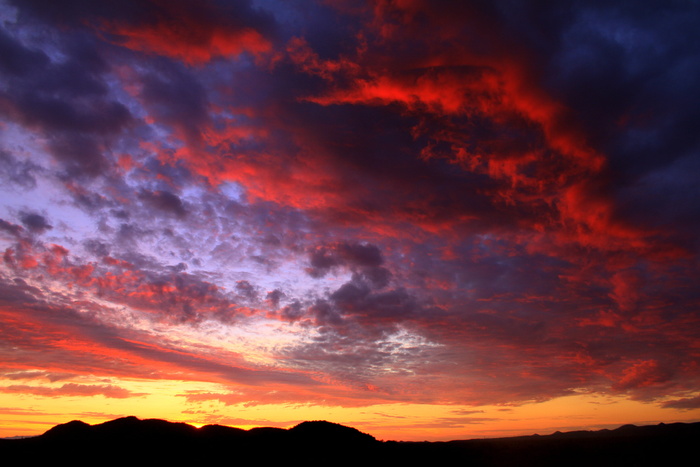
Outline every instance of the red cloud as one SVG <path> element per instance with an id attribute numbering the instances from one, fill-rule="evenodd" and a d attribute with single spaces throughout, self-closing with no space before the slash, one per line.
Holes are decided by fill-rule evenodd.
<path id="1" fill-rule="evenodd" d="M 163 55 L 178 59 L 191 65 L 200 65 L 218 57 L 226 57 L 237 56 L 244 52 L 258 54 L 270 50 L 271 44 L 258 32 L 250 28 L 239 30 L 229 30 L 225 27 L 202 24 L 186 18 L 181 18 L 181 24 L 158 24 L 151 26 L 116 26 L 110 32 L 124 37 L 123 46 L 135 50 Z M 187 36 L 182 34 L 183 30 L 188 32 Z"/>
<path id="2" fill-rule="evenodd" d="M 152 1 L 153 12 L 150 21 L 144 18 L 136 18 L 127 22 L 117 22 L 105 19 L 101 27 L 110 34 L 120 37 L 119 44 L 134 50 L 162 55 L 177 59 L 191 65 L 200 65 L 218 57 L 233 57 L 245 52 L 259 54 L 271 50 L 272 43 L 253 25 L 247 25 L 227 15 L 222 15 L 212 9 L 208 2 L 200 2 L 196 5 L 178 1 Z"/>
<path id="3" fill-rule="evenodd" d="M 663 367 L 656 360 L 645 360 L 635 363 L 623 370 L 621 378 L 614 384 L 613 388 L 617 390 L 625 390 L 642 388 L 655 385 L 666 382 L 671 378 L 667 369 Z"/>

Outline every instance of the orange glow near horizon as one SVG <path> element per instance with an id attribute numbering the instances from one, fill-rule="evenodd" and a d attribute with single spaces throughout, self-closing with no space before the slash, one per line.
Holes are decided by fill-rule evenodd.
<path id="1" fill-rule="evenodd" d="M 129 391 L 133 395 L 117 398 L 100 395 L 38 396 L 27 393 L 7 391 L 12 385 L 0 386 L 0 437 L 39 435 L 55 425 L 74 420 L 81 420 L 90 424 L 98 424 L 117 418 L 134 415 L 141 419 L 158 418 L 173 422 L 183 422 L 199 427 L 210 424 L 218 424 L 246 429 L 270 426 L 288 428 L 307 420 L 325 420 L 350 426 L 372 435 L 379 440 L 432 441 L 504 437 L 537 434 L 544 435 L 559 431 L 613 429 L 625 424 L 650 425 L 662 422 L 696 422 L 700 420 L 700 410 L 675 410 L 663 409 L 653 404 L 633 401 L 620 397 L 581 394 L 558 398 L 545 402 L 516 405 L 493 405 L 477 406 L 399 403 L 388 403 L 355 407 L 329 406 L 306 404 L 240 404 L 226 405 L 219 402 L 188 402 L 182 397 L 188 391 L 222 391 L 218 384 L 160 380 L 156 381 L 119 379 L 109 381 Z M 50 387 L 61 388 L 61 383 L 53 383 Z"/>

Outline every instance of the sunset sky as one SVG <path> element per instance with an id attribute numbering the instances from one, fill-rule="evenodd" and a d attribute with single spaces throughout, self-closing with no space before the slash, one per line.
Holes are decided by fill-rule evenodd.
<path id="1" fill-rule="evenodd" d="M 126 415 L 200 424 L 290 427 L 302 421 L 322 419 L 353 426 L 380 439 L 446 440 L 700 420 L 700 3 L 688 0 L 631 1 L 239 0 L 0 0 L 0 436 L 41 434 L 53 425 L 77 419 L 96 424 Z"/>

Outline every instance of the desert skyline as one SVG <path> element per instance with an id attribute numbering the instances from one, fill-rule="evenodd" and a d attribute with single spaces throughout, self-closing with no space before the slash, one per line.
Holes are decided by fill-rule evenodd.
<path id="1" fill-rule="evenodd" d="M 0 413 L 0 436 L 31 435 L 77 418 L 92 424 L 128 415 L 205 425 L 290 427 L 306 420 L 325 420 L 352 426 L 379 439 L 448 440 L 700 420 L 699 352 L 700 114 L 699 3 L 679 1 L 398 1 L 156 0 L 111 2 L 0 0 Z"/>

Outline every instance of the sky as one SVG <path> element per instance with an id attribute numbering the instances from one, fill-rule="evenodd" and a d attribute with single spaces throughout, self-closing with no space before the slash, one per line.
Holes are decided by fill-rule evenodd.
<path id="1" fill-rule="evenodd" d="M 640 1 L 190 0 L 0 0 L 0 436 L 32 435 L 77 418 L 95 424 L 126 415 L 203 424 L 290 427 L 304 420 L 327 420 L 352 426 L 383 440 L 448 440 L 700 420 L 700 28 L 700 3 L 689 0 Z"/>

